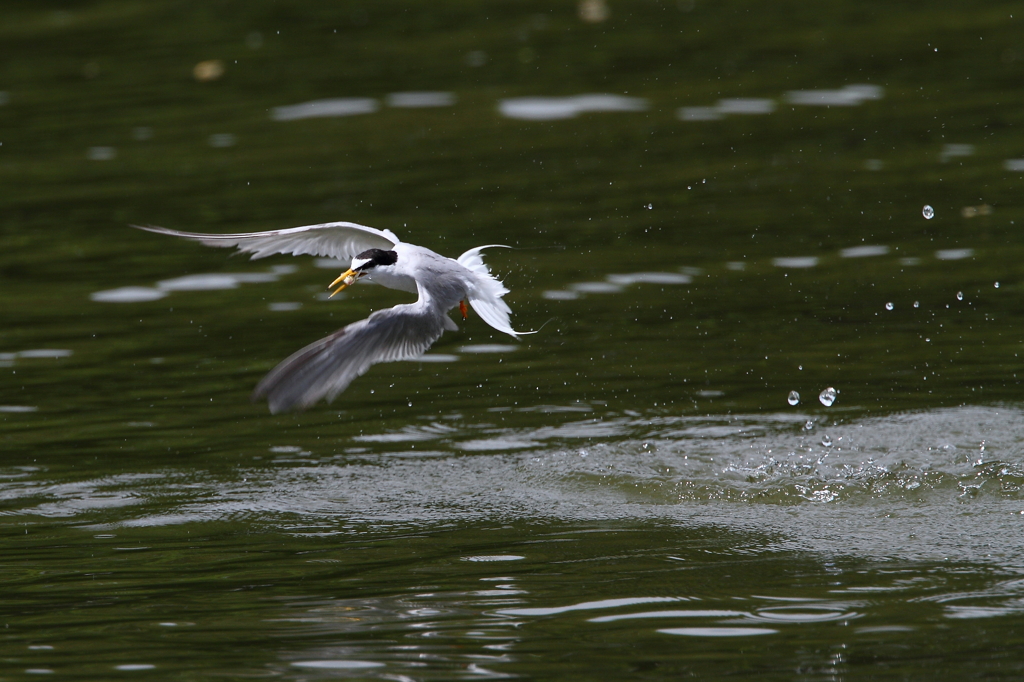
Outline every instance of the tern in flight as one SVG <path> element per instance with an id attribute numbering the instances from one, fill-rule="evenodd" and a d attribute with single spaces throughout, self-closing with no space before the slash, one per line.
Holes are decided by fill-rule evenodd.
<path id="1" fill-rule="evenodd" d="M 324 397 L 330 402 L 375 363 L 414 359 L 422 355 L 445 331 L 459 329 L 446 313 L 457 306 L 466 320 L 466 301 L 490 327 L 514 337 L 531 332 L 517 332 L 510 326 L 508 305 L 501 299 L 509 290 L 491 274 L 480 253 L 484 249 L 503 245 L 490 245 L 473 248 L 453 260 L 425 248 L 400 241 L 394 233 L 347 222 L 333 222 L 287 229 L 235 234 L 210 234 L 183 232 L 155 226 L 133 226 L 142 230 L 189 239 L 214 247 L 234 247 L 256 259 L 279 253 L 322 256 L 351 262 L 351 266 L 330 285 L 337 287 L 331 296 L 357 281 L 372 282 L 418 295 L 417 301 L 380 310 L 305 347 L 281 362 L 258 383 L 252 395 L 253 400 L 267 398 L 271 413 L 306 409 Z"/>

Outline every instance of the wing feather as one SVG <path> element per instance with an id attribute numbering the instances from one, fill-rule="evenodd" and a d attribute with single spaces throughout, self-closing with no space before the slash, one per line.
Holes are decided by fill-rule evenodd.
<path id="1" fill-rule="evenodd" d="M 253 392 L 253 401 L 267 397 L 271 413 L 306 409 L 324 397 L 329 401 L 346 389 L 352 381 L 366 372 L 373 364 L 418 358 L 442 335 L 444 328 L 443 315 L 418 302 L 400 305 L 376 312 L 366 319 L 353 323 L 301 349 L 283 361 L 262 379 Z"/>
<path id="2" fill-rule="evenodd" d="M 263 258 L 275 254 L 310 255 L 334 258 L 346 261 L 371 248 L 390 250 L 400 241 L 390 230 L 381 230 L 348 222 L 328 223 L 261 232 L 228 234 L 212 234 L 184 232 L 156 226 L 131 226 L 146 231 L 194 240 L 208 246 L 229 248 L 237 247 L 241 253 L 252 253 L 252 259 Z"/>

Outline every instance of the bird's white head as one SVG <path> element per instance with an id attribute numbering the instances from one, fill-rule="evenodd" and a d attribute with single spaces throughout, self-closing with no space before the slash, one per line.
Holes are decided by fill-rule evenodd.
<path id="1" fill-rule="evenodd" d="M 353 259 L 349 270 L 342 273 L 330 286 L 341 285 L 330 295 L 332 296 L 338 293 L 361 278 L 370 276 L 379 269 L 387 269 L 398 261 L 398 254 L 392 250 L 387 251 L 377 248 L 373 248 L 360 253 Z"/>

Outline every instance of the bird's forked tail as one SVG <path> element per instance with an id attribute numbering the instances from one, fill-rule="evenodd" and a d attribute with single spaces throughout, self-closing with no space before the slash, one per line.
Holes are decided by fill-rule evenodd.
<path id="1" fill-rule="evenodd" d="M 475 312 L 492 328 L 515 337 L 522 334 L 536 333 L 517 331 L 511 328 L 509 317 L 512 309 L 501 299 L 509 291 L 502 282 L 493 276 L 482 258 L 481 251 L 487 248 L 512 248 L 504 245 L 493 244 L 470 249 L 457 258 L 458 263 L 477 275 L 475 282 L 468 289 L 469 302 Z"/>

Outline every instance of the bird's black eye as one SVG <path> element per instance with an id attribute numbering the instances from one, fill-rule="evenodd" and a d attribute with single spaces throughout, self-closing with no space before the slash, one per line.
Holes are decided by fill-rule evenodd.
<path id="1" fill-rule="evenodd" d="M 373 248 L 365 251 L 357 255 L 357 259 L 364 259 L 369 261 L 359 267 L 358 270 L 367 270 L 380 265 L 392 265 L 396 263 L 398 258 L 396 252 L 391 250 L 387 251 L 377 248 Z"/>

